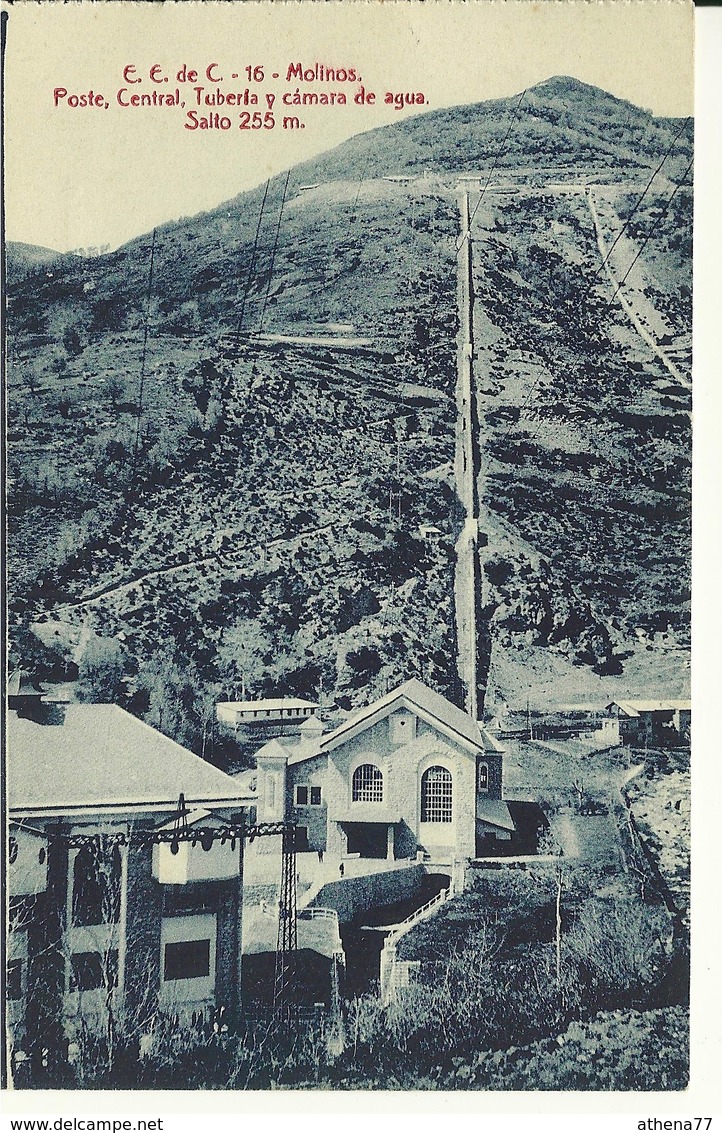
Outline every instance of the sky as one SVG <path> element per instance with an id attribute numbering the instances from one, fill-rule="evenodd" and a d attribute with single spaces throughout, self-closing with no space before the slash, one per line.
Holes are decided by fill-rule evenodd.
<path id="1" fill-rule="evenodd" d="M 558 73 L 572 75 L 659 114 L 683 117 L 693 112 L 693 10 L 689 3 L 636 0 L 594 4 L 581 0 L 544 4 L 523 0 L 491 5 L 487 0 L 415 2 L 237 3 L 21 3 L 5 7 L 9 14 L 5 74 L 6 237 L 63 251 L 118 245 L 162 222 L 197 214 L 357 133 L 420 111 L 508 96 Z M 288 66 L 354 68 L 362 83 L 287 80 Z M 281 107 L 281 97 L 300 91 L 345 91 L 349 106 Z M 242 95 L 246 88 L 259 98 L 259 105 L 197 107 L 195 87 Z M 134 95 L 176 91 L 185 106 L 120 106 Z M 192 109 L 199 119 L 217 113 L 231 122 L 231 129 L 186 129 Z M 400 111 L 383 103 L 385 93 L 423 95 L 424 102 Z M 240 129 L 242 112 L 272 114 L 274 128 Z M 374 104 L 354 104 L 360 85 L 377 96 Z M 248 80 L 245 68 L 263 67 L 263 81 Z M 302 118 L 303 128 L 283 127 L 284 116 Z M 195 81 L 177 81 L 184 68 L 199 73 Z M 70 105 L 91 93 L 98 106 Z M 265 98 L 276 95 L 272 109 Z"/>

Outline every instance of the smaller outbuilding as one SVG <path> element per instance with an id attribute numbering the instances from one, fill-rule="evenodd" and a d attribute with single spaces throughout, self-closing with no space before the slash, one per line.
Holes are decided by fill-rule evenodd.
<path id="1" fill-rule="evenodd" d="M 298 736 L 302 725 L 308 720 L 314 718 L 318 709 L 318 704 L 301 699 L 287 697 L 283 698 L 272 698 L 249 701 L 229 701 L 219 702 L 216 707 L 218 722 L 225 733 L 241 742 L 256 742 L 260 745 L 273 738 Z"/>
<path id="2" fill-rule="evenodd" d="M 689 745 L 691 734 L 691 700 L 622 700 L 609 703 L 604 711 L 618 724 L 618 743 L 639 747 L 672 747 Z"/>

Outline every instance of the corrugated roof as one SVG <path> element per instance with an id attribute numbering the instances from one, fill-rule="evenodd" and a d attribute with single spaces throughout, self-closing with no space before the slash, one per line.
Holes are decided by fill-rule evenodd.
<path id="1" fill-rule="evenodd" d="M 244 794 L 237 783 L 230 777 L 116 705 L 73 705 L 67 706 L 63 723 L 43 725 L 8 712 L 7 778 L 9 810 L 59 814 L 65 810 L 124 809 L 148 806 L 175 806 L 182 791 L 188 804 L 236 805 L 244 802 Z"/>
<path id="2" fill-rule="evenodd" d="M 286 709 L 299 709 L 304 708 L 317 709 L 319 704 L 295 698 L 271 698 L 259 700 L 238 702 L 234 701 L 219 702 L 218 707 L 228 708 L 239 712 L 260 711 Z"/>

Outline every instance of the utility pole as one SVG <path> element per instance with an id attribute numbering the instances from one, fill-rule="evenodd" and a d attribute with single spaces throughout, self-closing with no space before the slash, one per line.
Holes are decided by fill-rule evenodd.
<path id="1" fill-rule="evenodd" d="M 400 523 L 402 510 L 401 493 L 400 471 L 401 463 L 401 440 L 397 438 L 397 463 L 396 474 L 398 497 L 398 519 Z"/>

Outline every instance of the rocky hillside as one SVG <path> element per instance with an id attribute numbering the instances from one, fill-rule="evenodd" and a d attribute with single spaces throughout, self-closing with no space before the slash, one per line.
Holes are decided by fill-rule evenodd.
<path id="1" fill-rule="evenodd" d="M 635 239 L 615 247 L 608 261 L 617 284 L 633 264 L 624 292 L 640 327 L 615 297 L 600 254 L 599 239 L 610 249 L 633 196 L 616 188 L 566 186 L 561 190 L 519 192 L 488 200 L 477 213 L 475 276 L 484 490 L 488 539 L 484 565 L 497 641 L 507 648 L 502 667 L 520 646 L 520 666 L 526 668 L 525 646 L 542 646 L 601 677 L 629 678 L 628 660 L 639 669 L 643 687 L 658 687 L 663 696 L 670 675 L 658 671 L 660 658 L 679 660 L 688 643 L 690 530 L 691 348 L 689 189 L 674 198 L 675 213 L 658 220 L 673 189 L 647 192 L 647 217 Z M 659 232 L 634 259 L 654 220 Z M 571 678 L 566 696 L 572 699 L 576 681 Z"/>
<path id="2" fill-rule="evenodd" d="M 687 630 L 689 423 L 688 387 L 671 376 L 654 345 L 674 356 L 675 370 L 688 374 L 690 197 L 687 187 L 673 190 L 691 158 L 691 125 L 662 120 L 574 80 L 555 78 L 514 99 L 424 114 L 366 134 L 208 213 L 166 226 L 105 256 L 49 258 L 15 246 L 8 256 L 10 614 L 12 655 L 68 677 L 79 664 L 86 689 L 117 698 L 197 747 L 215 694 L 294 691 L 345 709 L 414 674 L 456 697 L 452 548 L 459 524 L 451 473 L 455 439 L 457 202 L 460 171 L 483 178 L 469 184 L 473 207 L 493 167 L 494 179 L 475 214 L 474 258 L 484 503 L 486 507 L 485 608 L 494 636 L 491 683 L 512 702 L 556 672 L 596 689 L 604 679 L 641 693 L 670 671 L 679 681 Z M 620 304 L 599 252 L 634 212 L 608 263 L 620 280 L 637 255 L 625 292 L 633 285 L 650 346 Z M 638 196 L 666 153 L 665 163 L 638 206 Z"/>
<path id="3" fill-rule="evenodd" d="M 357 180 L 394 174 L 419 175 L 438 173 L 501 172 L 520 171 L 524 181 L 543 185 L 552 170 L 608 180 L 656 167 L 682 124 L 673 120 L 653 117 L 650 113 L 569 76 L 556 76 L 512 97 L 426 113 L 395 124 L 361 134 L 319 158 L 299 166 L 296 174 L 301 182 L 345 178 Z M 675 145 L 666 175 L 676 177 L 682 173 L 692 153 L 692 122 L 688 122 Z"/>

